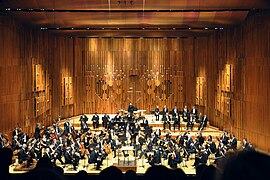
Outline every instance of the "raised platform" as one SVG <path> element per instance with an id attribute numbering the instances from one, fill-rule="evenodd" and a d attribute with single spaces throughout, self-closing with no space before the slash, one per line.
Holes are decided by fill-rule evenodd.
<path id="1" fill-rule="evenodd" d="M 132 152 L 128 152 L 129 154 L 129 162 L 136 162 L 136 166 L 132 165 L 120 164 L 125 160 L 121 152 L 118 161 L 118 157 L 114 158 L 112 154 L 111 154 L 103 161 L 103 165 L 100 169 L 102 170 L 110 166 L 116 166 L 124 172 L 130 169 L 135 170 L 137 174 L 144 174 L 150 165 L 144 157 L 141 159 L 135 159 Z M 99 174 L 100 170 L 97 170 L 93 164 L 88 164 L 88 158 L 80 160 L 79 165 L 77 170 L 73 170 L 73 165 L 62 165 L 57 160 L 57 165 L 64 168 L 64 174 L 75 174 L 81 170 L 85 170 L 89 174 Z M 157 129 L 161 129 L 162 131 L 161 137 L 164 137 L 167 132 L 171 132 L 172 139 L 181 133 L 186 132 L 186 123 L 181 120 L 181 126 L 180 130 L 163 130 L 163 125 L 162 121 L 155 121 L 155 116 L 146 114 L 148 115 L 144 116 L 148 119 L 149 124 L 153 130 Z M 193 175 L 195 174 L 195 169 L 192 165 L 195 159 L 194 155 L 191 155 L 190 160 L 186 162 L 179 165 L 184 171 L 186 174 Z M 217 136 L 220 137 L 222 133 L 219 129 L 212 126 L 208 125 L 205 130 L 202 131 L 202 135 L 206 137 L 211 134 L 213 138 Z M 24 166 L 19 165 L 15 163 L 10 166 L 10 173 L 22 173 L 26 172 L 30 169 L 35 168 L 32 166 L 28 169 L 24 168 Z M 100 124 L 98 129 L 93 129 L 92 123 L 91 119 L 92 119 L 93 114 L 86 114 L 89 119 L 88 124 L 92 131 L 98 133 L 102 129 L 101 120 L 103 114 L 99 114 L 100 118 Z M 71 122 L 77 131 L 80 129 L 80 122 L 79 120 L 80 116 L 77 116 L 70 118 Z M 194 128 L 190 133 L 192 136 L 196 136 L 198 132 L 198 126 L 200 125 L 195 123 Z M 161 164 L 168 167 L 168 161 L 162 158 Z M 59 124 L 63 129 L 64 120 L 60 120 Z M 207 164 L 211 164 L 214 160 L 210 158 Z M 112 119 L 116 114 L 109 114 Z M 212 140 L 216 141 L 216 137 Z"/>

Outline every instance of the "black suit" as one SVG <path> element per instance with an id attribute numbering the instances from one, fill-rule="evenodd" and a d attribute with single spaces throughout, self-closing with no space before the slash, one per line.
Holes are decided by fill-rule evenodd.
<path id="1" fill-rule="evenodd" d="M 90 156 L 88 162 L 89 164 L 93 163 L 97 163 L 97 165 L 96 169 L 99 170 L 101 165 L 101 159 L 100 159 L 97 151 L 95 150 L 93 150 L 90 154 Z"/>
<path id="2" fill-rule="evenodd" d="M 229 148 L 235 150 L 237 149 L 237 142 L 236 138 L 233 138 L 230 144 Z"/>
<path id="3" fill-rule="evenodd" d="M 106 130 L 108 128 L 108 124 L 110 117 L 108 115 L 104 115 L 102 118 L 102 125 Z"/>
<path id="4" fill-rule="evenodd" d="M 34 134 L 34 138 L 37 139 L 41 138 L 40 137 L 40 134 L 41 128 L 38 126 L 36 126 Z"/>
<path id="5" fill-rule="evenodd" d="M 165 131 L 165 127 L 167 123 L 169 127 L 170 130 L 171 128 L 170 119 L 171 121 L 171 119 L 169 115 L 166 115 L 165 117 L 164 115 L 163 122 L 164 120 L 163 124 L 163 128 Z"/>
<path id="6" fill-rule="evenodd" d="M 159 108 L 156 108 L 154 112 L 155 112 L 156 120 L 159 121 Z"/>
<path id="7" fill-rule="evenodd" d="M 94 130 L 95 129 L 98 128 L 99 122 L 99 116 L 97 114 L 93 114 L 95 115 L 92 117 L 93 125 Z"/>
<path id="8" fill-rule="evenodd" d="M 162 115 L 165 116 L 169 111 L 167 107 L 165 107 L 164 109 L 163 107 Z"/>

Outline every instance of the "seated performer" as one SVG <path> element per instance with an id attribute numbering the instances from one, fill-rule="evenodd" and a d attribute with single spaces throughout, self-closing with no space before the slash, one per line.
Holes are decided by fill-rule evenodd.
<path id="1" fill-rule="evenodd" d="M 194 119 L 193 114 L 190 114 L 189 118 L 187 122 L 187 126 L 186 128 L 188 131 L 189 127 L 191 131 L 192 130 L 194 125 Z"/>
<path id="2" fill-rule="evenodd" d="M 98 153 L 99 148 L 98 150 L 96 147 L 96 149 L 91 151 L 90 156 L 88 162 L 89 164 L 93 163 L 97 163 L 96 170 L 100 170 L 100 166 L 102 165 L 102 160 Z"/>
<path id="3" fill-rule="evenodd" d="M 187 106 L 185 106 L 182 113 L 182 117 L 184 122 L 188 122 L 189 116 L 190 114 L 188 109 Z"/>
<path id="4" fill-rule="evenodd" d="M 73 169 L 76 170 L 77 168 L 77 163 L 73 158 L 73 153 L 74 153 L 71 147 L 68 146 L 66 149 L 65 153 L 64 154 L 65 164 L 72 164 L 73 165 Z"/>
<path id="5" fill-rule="evenodd" d="M 169 153 L 168 162 L 168 164 L 171 168 L 176 169 L 178 164 L 182 162 L 182 158 L 180 154 L 180 152 L 178 148 L 179 147 L 175 147 L 175 149 L 174 147 L 171 153 Z"/>
<path id="6" fill-rule="evenodd" d="M 22 147 L 19 152 L 18 155 L 19 164 L 21 164 L 25 161 L 27 162 L 26 167 L 29 167 L 31 164 L 28 154 L 30 153 L 27 151 L 27 145 L 25 144 L 23 144 Z"/>
<path id="7" fill-rule="evenodd" d="M 165 104 L 162 112 L 163 117 L 164 119 L 164 117 L 168 112 L 169 114 L 169 111 L 167 107 L 166 106 Z"/>
<path id="8" fill-rule="evenodd" d="M 99 117 L 96 111 L 92 118 L 93 126 L 94 129 L 98 128 L 99 124 Z"/>
<path id="9" fill-rule="evenodd" d="M 157 105 L 154 112 L 155 112 L 156 121 L 159 121 L 159 107 Z"/>
<path id="10" fill-rule="evenodd" d="M 202 120 L 198 129 L 199 130 L 203 130 L 207 125 L 208 120 L 207 115 L 204 115 L 203 119 Z"/>
<path id="11" fill-rule="evenodd" d="M 154 153 L 153 155 L 149 155 L 148 157 L 148 161 L 151 166 L 153 166 L 161 163 L 161 155 L 159 150 L 157 149 L 153 149 Z"/>
<path id="12" fill-rule="evenodd" d="M 193 115 L 197 120 L 197 115 L 198 117 L 197 112 L 197 110 L 194 105 L 193 108 L 191 110 L 191 114 L 193 114 Z"/>
<path id="13" fill-rule="evenodd" d="M 177 116 L 173 118 L 174 124 L 173 125 L 175 131 L 175 126 L 177 125 L 178 126 L 178 130 L 180 130 L 180 116 Z"/>
<path id="14" fill-rule="evenodd" d="M 165 131 L 165 127 L 167 123 L 170 131 L 171 127 L 170 121 L 171 119 L 168 113 L 166 113 L 166 114 L 163 118 L 163 122 L 164 120 L 163 124 L 163 128 Z"/>
<path id="15" fill-rule="evenodd" d="M 208 159 L 208 156 L 207 151 L 203 150 L 200 151 L 199 150 L 195 157 L 195 160 L 193 166 L 196 166 L 200 164 L 206 164 Z"/>
<path id="16" fill-rule="evenodd" d="M 237 150 L 237 140 L 234 134 L 231 134 L 230 138 L 231 136 L 231 140 L 230 140 L 228 145 L 227 146 L 228 150 L 231 149 L 235 151 Z"/>

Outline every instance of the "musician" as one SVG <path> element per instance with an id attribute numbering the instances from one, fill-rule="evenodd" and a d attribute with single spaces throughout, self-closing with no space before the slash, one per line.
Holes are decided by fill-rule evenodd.
<path id="1" fill-rule="evenodd" d="M 197 110 L 194 105 L 191 110 L 191 114 L 192 114 L 195 116 L 193 117 L 197 117 Z"/>
<path id="2" fill-rule="evenodd" d="M 168 164 L 171 168 L 176 169 L 178 164 L 182 162 L 182 158 L 180 154 L 180 152 L 177 146 L 176 146 L 169 155 L 168 160 Z"/>
<path id="3" fill-rule="evenodd" d="M 127 111 L 132 115 L 135 110 L 135 108 L 132 104 L 131 102 L 128 107 Z"/>
<path id="4" fill-rule="evenodd" d="M 71 151 L 71 147 L 68 146 L 66 149 L 65 153 L 64 154 L 65 164 L 72 164 L 73 165 L 73 169 L 76 170 L 77 162 L 73 160 L 73 156 L 72 151 L 74 153 L 72 149 Z"/>
<path id="5" fill-rule="evenodd" d="M 50 151 L 51 153 L 51 151 L 49 147 L 47 148 L 46 148 L 44 153 L 43 156 L 43 157 L 47 158 L 51 160 L 52 158 Z"/>
<path id="6" fill-rule="evenodd" d="M 195 160 L 193 166 L 196 166 L 200 164 L 206 164 L 208 159 L 208 156 L 207 151 L 203 150 L 202 150 L 198 151 L 198 152 L 195 157 Z"/>
<path id="7" fill-rule="evenodd" d="M 247 140 L 247 138 L 243 138 L 243 144 L 242 148 L 243 146 L 243 151 L 254 151 L 256 150 L 252 147 L 251 142 L 250 144 Z"/>
<path id="8" fill-rule="evenodd" d="M 200 146 L 202 146 L 204 144 L 205 138 L 203 137 L 201 132 L 199 130 L 197 138 Z"/>
<path id="9" fill-rule="evenodd" d="M 174 124 L 173 125 L 175 131 L 175 127 L 178 126 L 178 130 L 180 130 L 180 116 L 175 116 L 177 117 L 173 117 Z"/>
<path id="10" fill-rule="evenodd" d="M 195 153 L 196 153 L 196 152 L 199 148 L 199 144 L 196 138 L 194 142 L 193 142 L 191 137 L 190 136 L 186 142 L 186 147 L 184 155 L 185 155 L 188 162 L 190 154 Z"/>
<path id="11" fill-rule="evenodd" d="M 114 118 L 109 121 L 108 130 L 114 130 L 115 123 L 115 119 Z"/>
<path id="12" fill-rule="evenodd" d="M 215 142 L 212 141 L 212 137 L 213 136 L 209 135 L 207 141 L 206 140 L 207 146 L 206 150 L 207 148 L 208 157 L 210 154 L 214 154 L 218 151 L 217 150 Z"/>
<path id="13" fill-rule="evenodd" d="M 172 116 L 172 118 L 176 118 L 177 117 L 178 119 L 179 112 L 176 106 L 175 105 L 171 112 Z"/>
<path id="14" fill-rule="evenodd" d="M 180 132 L 178 136 L 177 136 L 175 140 L 179 147 L 182 148 L 184 147 L 184 135 L 183 137 L 181 133 Z"/>
<path id="15" fill-rule="evenodd" d="M 21 164 L 25 161 L 27 161 L 26 167 L 29 167 L 31 165 L 31 161 L 29 159 L 29 155 L 28 157 L 29 152 L 27 150 L 27 145 L 25 144 L 23 144 L 19 152 L 18 151 L 18 156 L 19 164 Z"/>
<path id="16" fill-rule="evenodd" d="M 138 136 L 140 129 L 140 125 L 139 127 L 138 123 L 135 123 L 135 126 L 132 127 L 131 132 L 131 142 L 132 144 L 136 144 L 136 137 Z"/>
<path id="17" fill-rule="evenodd" d="M 5 147 L 6 146 L 4 142 L 4 138 L 6 142 L 7 145 L 8 143 L 8 139 L 4 134 L 0 133 L 0 149 Z"/>
<path id="18" fill-rule="evenodd" d="M 35 142 L 33 147 L 36 159 L 40 159 L 42 155 L 41 149 L 40 146 L 40 141 L 39 140 L 35 140 L 37 141 Z"/>
<path id="19" fill-rule="evenodd" d="M 29 137 L 25 132 L 21 135 L 20 140 L 20 144 L 26 144 L 28 142 L 29 138 Z"/>
<path id="20" fill-rule="evenodd" d="M 16 136 L 20 137 L 22 130 L 21 132 L 21 128 L 17 127 L 16 127 L 12 134 L 13 134 L 13 138 L 16 134 Z"/>
<path id="21" fill-rule="evenodd" d="M 116 157 L 116 150 L 120 148 L 121 146 L 121 144 L 118 138 L 118 136 L 114 135 L 112 138 L 111 142 L 111 146 L 112 150 L 114 153 L 113 159 L 114 158 Z"/>
<path id="22" fill-rule="evenodd" d="M 148 121 L 144 116 L 142 123 L 141 124 L 142 127 L 144 127 L 144 129 L 148 129 L 149 126 Z"/>
<path id="23" fill-rule="evenodd" d="M 36 126 L 34 134 L 34 138 L 37 139 L 41 138 L 40 133 L 40 131 L 43 129 L 40 127 L 40 123 L 37 123 Z"/>
<path id="24" fill-rule="evenodd" d="M 78 167 L 79 163 L 80 158 L 79 153 L 74 150 L 72 152 L 73 165 L 73 169 L 76 170 L 77 170 L 77 165 Z"/>
<path id="25" fill-rule="evenodd" d="M 22 146 L 18 139 L 18 136 L 14 136 L 14 138 L 13 138 L 11 146 L 12 150 L 13 151 L 21 149 Z"/>
<path id="26" fill-rule="evenodd" d="M 84 124 L 82 123 L 87 124 L 88 118 L 85 114 L 82 114 L 80 117 L 79 122 L 80 120 L 81 124 Z"/>
<path id="27" fill-rule="evenodd" d="M 118 112 L 114 118 L 114 122 L 117 122 L 115 123 L 120 122 L 121 116 L 119 114 Z"/>
<path id="28" fill-rule="evenodd" d="M 62 132 L 63 133 L 58 124 L 59 123 L 54 123 L 53 126 L 53 130 L 54 128 L 55 135 L 59 137 L 61 134 L 62 136 Z"/>
<path id="29" fill-rule="evenodd" d="M 189 117 L 190 114 L 188 109 L 187 106 L 184 106 L 183 112 L 182 115 L 183 121 L 186 122 L 188 121 Z"/>
<path id="30" fill-rule="evenodd" d="M 167 107 L 165 106 L 167 105 L 164 105 L 162 113 L 163 117 L 168 113 L 169 113 L 169 111 Z"/>
<path id="31" fill-rule="evenodd" d="M 96 111 L 92 118 L 93 126 L 94 129 L 98 128 L 99 124 L 99 117 Z"/>
<path id="32" fill-rule="evenodd" d="M 166 114 L 163 118 L 163 122 L 164 120 L 163 124 L 163 128 L 165 131 L 165 127 L 167 123 L 169 127 L 169 131 L 171 128 L 170 119 L 171 121 L 171 119 L 168 113 L 166 113 Z"/>
<path id="33" fill-rule="evenodd" d="M 106 112 L 102 118 L 102 125 L 106 130 L 108 127 L 108 123 L 110 119 L 109 115 L 107 115 Z"/>
<path id="34" fill-rule="evenodd" d="M 154 153 L 152 157 L 152 155 L 148 156 L 148 161 L 151 166 L 153 166 L 157 164 L 160 164 L 161 162 L 161 154 L 159 150 L 157 149 L 153 149 Z"/>
<path id="35" fill-rule="evenodd" d="M 199 130 L 203 130 L 207 125 L 208 119 L 206 114 L 205 114 L 202 120 L 198 129 Z"/>
<path id="36" fill-rule="evenodd" d="M 159 121 L 159 106 L 156 106 L 154 113 L 155 113 L 156 121 Z"/>
<path id="37" fill-rule="evenodd" d="M 220 140 L 224 146 L 227 146 L 229 142 L 228 132 L 223 132 L 222 136 L 221 136 Z"/>
<path id="38" fill-rule="evenodd" d="M 237 150 L 237 140 L 234 134 L 231 134 L 230 138 L 231 136 L 231 140 L 230 140 L 228 145 L 228 149 L 231 149 L 235 151 Z"/>
<path id="39" fill-rule="evenodd" d="M 98 153 L 98 150 L 100 149 L 96 148 L 95 150 L 91 151 L 90 156 L 88 162 L 89 164 L 93 163 L 97 163 L 96 170 L 100 170 L 100 167 L 102 163 L 102 160 Z"/>
<path id="40" fill-rule="evenodd" d="M 133 118 L 132 113 L 128 113 L 127 117 L 126 115 L 127 122 L 131 123 L 132 121 L 133 123 Z"/>
<path id="41" fill-rule="evenodd" d="M 190 114 L 189 119 L 188 119 L 186 128 L 188 131 L 189 127 L 191 131 L 192 130 L 194 125 L 194 119 L 193 114 Z"/>
<path id="42" fill-rule="evenodd" d="M 67 135 L 72 132 L 71 127 L 70 121 L 68 118 L 64 123 L 64 131 L 63 135 Z"/>
<path id="43" fill-rule="evenodd" d="M 201 123 L 203 118 L 203 116 L 201 112 L 198 117 L 199 118 L 196 118 L 195 122 L 197 123 Z"/>

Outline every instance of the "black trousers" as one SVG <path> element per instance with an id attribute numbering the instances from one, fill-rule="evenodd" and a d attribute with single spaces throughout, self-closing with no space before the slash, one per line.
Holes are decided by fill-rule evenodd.
<path id="1" fill-rule="evenodd" d="M 166 124 L 168 124 L 169 128 L 170 129 L 171 129 L 171 125 L 169 121 L 164 121 L 163 125 L 164 131 L 166 128 Z"/>

